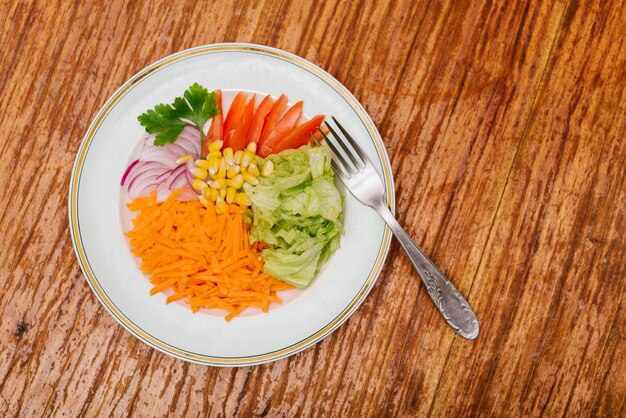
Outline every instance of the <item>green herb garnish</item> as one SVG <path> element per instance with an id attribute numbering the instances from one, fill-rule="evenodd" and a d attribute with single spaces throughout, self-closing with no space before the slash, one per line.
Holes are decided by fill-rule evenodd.
<path id="1" fill-rule="evenodd" d="M 217 105 L 217 99 L 214 92 L 208 92 L 208 90 L 195 82 L 186 92 L 185 90 L 183 97 L 177 97 L 171 105 L 167 104 L 160 104 L 140 115 L 137 119 L 149 134 L 157 134 L 154 143 L 157 146 L 163 146 L 169 143 L 175 142 L 178 136 L 186 125 L 196 126 L 200 131 L 201 142 L 202 140 L 204 123 L 219 113 Z"/>

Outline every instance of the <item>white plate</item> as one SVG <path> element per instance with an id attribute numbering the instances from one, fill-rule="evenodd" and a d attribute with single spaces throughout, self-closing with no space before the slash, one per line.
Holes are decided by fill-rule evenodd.
<path id="1" fill-rule="evenodd" d="M 292 102 L 304 100 L 304 113 L 334 115 L 358 141 L 375 164 L 385 182 L 387 199 L 392 209 L 395 204 L 391 168 L 380 135 L 364 109 L 345 87 L 327 73 L 304 59 L 280 50 L 252 44 L 215 44 L 182 51 L 156 62 L 139 72 L 114 93 L 98 113 L 84 137 L 73 168 L 69 196 L 70 229 L 78 261 L 92 290 L 115 319 L 134 335 L 147 344 L 166 353 L 188 361 L 217 366 L 241 366 L 270 362 L 306 349 L 328 335 L 345 321 L 363 301 L 376 281 L 389 248 L 391 236 L 383 221 L 374 211 L 360 204 L 349 194 L 345 195 L 344 214 L 345 233 L 340 246 L 307 289 L 284 294 L 285 303 L 272 306 L 269 313 L 251 312 L 227 323 L 220 317 L 205 313 L 193 314 L 183 303 L 166 305 L 164 294 L 149 296 L 150 284 L 137 267 L 123 234 L 124 209 L 118 204 L 123 197 L 119 180 L 143 131 L 136 118 L 139 114 L 159 103 L 170 103 L 196 81 L 209 89 L 242 89 L 268 93 L 277 96 L 284 92 Z"/>

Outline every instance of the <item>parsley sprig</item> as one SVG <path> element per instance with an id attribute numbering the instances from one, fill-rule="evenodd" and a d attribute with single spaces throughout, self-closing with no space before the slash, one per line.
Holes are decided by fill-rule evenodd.
<path id="1" fill-rule="evenodd" d="M 149 134 L 157 134 L 154 143 L 157 146 L 163 146 L 169 143 L 175 142 L 178 136 L 186 125 L 191 125 L 197 127 L 200 131 L 201 142 L 203 137 L 203 129 L 205 122 L 218 114 L 217 99 L 214 92 L 208 92 L 208 90 L 197 83 L 194 83 L 184 92 L 183 97 L 177 97 L 171 105 L 167 104 L 160 104 L 142 114 L 138 118 L 139 122 Z"/>

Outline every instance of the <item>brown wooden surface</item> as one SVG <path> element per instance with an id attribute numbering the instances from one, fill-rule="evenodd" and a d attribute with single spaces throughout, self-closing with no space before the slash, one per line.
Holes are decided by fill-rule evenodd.
<path id="1" fill-rule="evenodd" d="M 122 415 L 175 416 L 520 416 L 625 416 L 626 389 L 626 159 L 626 7 L 622 1 L 512 1 L 470 3 L 437 0 L 334 2 L 295 1 L 235 2 L 76 2 L 51 0 L 0 2 L 0 208 L 0 412 L 7 416 L 118 416 Z M 71 246 L 66 205 L 71 166 L 83 135 L 99 107 L 128 77 L 155 60 L 188 47 L 224 41 L 254 42 L 281 48 L 313 61 L 344 83 L 366 107 L 383 136 L 395 172 L 399 220 L 469 300 L 481 321 L 481 335 L 471 342 L 456 336 L 444 323 L 395 242 L 376 287 L 359 310 L 341 328 L 318 345 L 290 358 L 263 366 L 228 369 L 205 367 L 173 359 L 144 345 L 119 326 L 94 297 L 80 271 Z"/>

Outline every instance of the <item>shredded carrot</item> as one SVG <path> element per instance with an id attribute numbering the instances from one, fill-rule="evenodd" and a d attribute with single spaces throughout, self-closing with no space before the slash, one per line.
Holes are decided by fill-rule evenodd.
<path id="1" fill-rule="evenodd" d="M 141 270 L 150 276 L 150 282 L 155 286 L 150 290 L 151 295 L 171 289 L 173 293 L 167 298 L 166 303 L 184 299 L 194 313 L 203 308 L 225 310 L 225 318 L 228 322 L 249 307 L 258 307 L 267 312 L 270 303 L 282 303 L 276 291 L 288 289 L 293 287 L 263 272 L 260 253 L 264 246 L 260 243 L 250 244 L 244 217 L 245 210 L 236 205 L 229 205 L 228 210 L 221 214 L 216 213 L 215 208 L 211 203 L 207 208 L 198 201 L 179 201 L 175 198 L 181 193 L 177 190 L 164 202 L 157 202 L 156 193 L 134 200 L 128 204 L 129 210 L 139 212 L 133 222 L 133 227 L 127 234 L 134 254 L 141 259 Z"/>

